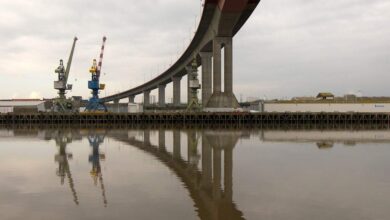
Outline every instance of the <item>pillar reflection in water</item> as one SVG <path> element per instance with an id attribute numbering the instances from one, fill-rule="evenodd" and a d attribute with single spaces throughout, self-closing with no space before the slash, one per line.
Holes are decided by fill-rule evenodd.
<path id="1" fill-rule="evenodd" d="M 159 146 L 158 146 L 160 151 L 166 151 L 165 136 L 165 130 L 161 129 L 159 129 L 158 134 L 158 140 Z"/>
<path id="2" fill-rule="evenodd" d="M 237 142 L 239 135 L 229 132 L 225 133 L 221 132 L 209 131 L 198 132 L 195 130 L 186 130 L 188 154 L 187 161 L 181 157 L 181 131 L 176 129 L 173 132 L 173 142 L 172 153 L 167 150 L 165 139 L 165 129 L 158 129 L 158 146 L 153 145 L 150 140 L 150 129 L 142 130 L 143 136 L 140 138 L 129 134 L 135 132 L 114 132 L 113 137 L 118 140 L 126 143 L 156 157 L 159 161 L 170 169 L 183 183 L 184 187 L 188 190 L 199 217 L 202 219 L 211 219 L 215 220 L 230 219 L 244 219 L 242 212 L 238 210 L 233 200 L 233 173 L 233 150 Z M 100 183 L 104 206 L 107 207 L 107 202 L 101 166 L 101 161 L 105 159 L 105 154 L 101 153 L 99 149 L 105 138 L 107 132 L 90 131 L 87 136 L 88 141 L 91 148 L 91 153 L 88 161 L 93 165 L 90 173 L 96 186 Z M 71 176 L 68 162 L 68 158 L 71 158 L 71 154 L 66 153 L 65 145 L 71 141 L 62 134 L 58 134 L 56 140 L 59 150 L 56 160 L 59 164 L 58 175 L 63 178 L 68 175 L 69 183 L 73 193 L 75 203 L 78 204 L 78 199 Z M 223 180 L 221 178 L 222 163 L 224 170 Z M 201 155 L 198 151 L 201 142 Z M 201 169 L 198 167 L 201 160 Z M 223 188 L 221 186 L 223 181 Z"/>
<path id="3" fill-rule="evenodd" d="M 195 203 L 200 219 L 213 219 L 217 220 L 228 219 L 244 219 L 242 212 L 237 209 L 233 201 L 233 150 L 240 136 L 240 132 L 220 132 L 208 131 L 200 133 L 193 130 L 186 130 L 187 136 L 187 146 L 188 150 L 187 161 L 181 157 L 181 130 L 173 130 L 173 148 L 172 152 L 158 150 L 161 149 L 166 149 L 165 136 L 164 130 L 159 129 L 159 146 L 153 146 L 146 142 L 141 143 L 141 148 L 153 154 L 171 168 L 175 173 L 184 183 Z M 201 139 L 202 146 L 201 155 L 198 152 L 199 139 Z M 223 163 L 224 177 L 222 181 L 222 174 L 222 165 Z M 136 140 L 130 144 L 137 146 Z M 201 159 L 201 169 L 197 168 Z M 223 182 L 223 189 L 221 183 L 221 182 Z"/>
<path id="4" fill-rule="evenodd" d="M 206 131 L 203 135 L 203 150 L 204 156 L 202 164 L 207 166 L 203 168 L 202 183 L 206 190 L 210 179 L 210 168 L 206 164 L 211 164 L 209 158 L 212 150 L 213 169 L 212 170 L 212 192 L 211 196 L 213 201 L 214 207 L 212 214 L 211 219 L 243 219 L 242 212 L 237 209 L 233 201 L 233 150 L 240 136 L 240 132 L 222 132 Z M 221 174 L 222 162 L 224 169 L 223 190 L 221 187 Z M 222 151 L 224 156 L 222 157 Z"/>
<path id="5" fill-rule="evenodd" d="M 202 176 L 201 187 L 205 190 L 209 191 L 211 190 L 212 182 L 212 148 L 207 142 L 206 138 L 203 135 L 202 140 L 202 152 L 201 156 L 202 162 Z"/>
<path id="6" fill-rule="evenodd" d="M 173 158 L 176 159 L 180 159 L 181 157 L 181 144 L 180 131 L 178 130 L 174 130 L 173 133 Z"/>
<path id="7" fill-rule="evenodd" d="M 198 138 L 195 130 L 191 130 L 187 131 L 187 140 L 188 138 L 187 145 L 187 154 L 188 162 L 192 167 L 197 168 L 200 159 L 200 155 L 198 153 Z"/>
<path id="8" fill-rule="evenodd" d="M 144 130 L 144 143 L 150 145 L 151 141 L 150 143 L 150 130 Z"/>

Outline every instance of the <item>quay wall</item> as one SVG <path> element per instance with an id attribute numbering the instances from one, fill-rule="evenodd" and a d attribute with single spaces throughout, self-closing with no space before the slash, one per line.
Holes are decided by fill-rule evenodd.
<path id="1" fill-rule="evenodd" d="M 204 125 L 218 124 L 223 125 L 227 124 L 234 125 L 246 124 L 251 125 L 274 124 L 375 124 L 390 125 L 390 113 L 297 113 L 245 113 L 241 112 L 219 113 L 210 113 L 206 112 L 192 113 L 183 113 L 132 113 L 120 114 L 110 113 L 68 114 L 39 113 L 35 114 L 0 114 L 0 125 L 29 124 L 57 124 L 61 125 L 66 124 L 78 125 L 91 124 L 160 124 L 174 124 L 183 125 L 187 124 Z"/>

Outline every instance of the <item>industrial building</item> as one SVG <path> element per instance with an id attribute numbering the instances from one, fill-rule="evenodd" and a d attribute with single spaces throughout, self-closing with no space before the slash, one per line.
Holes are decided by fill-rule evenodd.
<path id="1" fill-rule="evenodd" d="M 315 97 L 295 97 L 290 100 L 260 100 L 254 101 L 248 104 L 249 107 L 246 107 L 246 110 L 264 112 L 274 112 L 278 113 L 293 112 L 335 112 L 346 113 L 350 112 L 379 113 L 390 113 L 390 97 L 358 97 L 354 95 L 345 95 L 341 97 L 337 97 L 330 93 L 320 93 Z"/>
<path id="2" fill-rule="evenodd" d="M 36 99 L 10 99 L 6 100 L 0 100 L 0 113 L 22 113 L 20 114 L 27 113 L 32 113 L 45 112 L 49 111 L 52 107 L 52 101 L 43 99 L 44 100 Z"/>

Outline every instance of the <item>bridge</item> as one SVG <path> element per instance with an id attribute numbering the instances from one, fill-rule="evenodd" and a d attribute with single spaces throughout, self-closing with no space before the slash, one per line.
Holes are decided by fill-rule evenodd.
<path id="1" fill-rule="evenodd" d="M 160 108 L 166 106 L 165 99 L 165 89 L 167 84 L 173 82 L 173 106 L 180 106 L 181 85 L 180 85 L 181 79 L 191 71 L 191 64 L 195 58 L 198 67 L 201 66 L 202 73 L 202 84 L 201 98 L 203 108 L 216 109 L 230 109 L 239 107 L 238 102 L 233 92 L 233 36 L 240 30 L 257 6 L 260 0 L 205 0 L 202 16 L 196 32 L 191 42 L 180 58 L 168 69 L 153 79 L 143 84 L 129 90 L 102 98 L 102 102 L 109 102 L 113 101 L 117 105 L 121 99 L 128 98 L 129 102 L 133 104 L 136 95 L 143 94 L 145 106 L 150 105 L 150 94 L 152 90 L 158 89 L 158 104 Z M 189 103 L 191 98 L 188 91 L 187 103 Z M 189 91 L 190 84 L 188 79 L 187 87 Z M 222 73 L 224 81 L 222 89 Z M 222 59 L 224 64 L 222 69 Z"/>

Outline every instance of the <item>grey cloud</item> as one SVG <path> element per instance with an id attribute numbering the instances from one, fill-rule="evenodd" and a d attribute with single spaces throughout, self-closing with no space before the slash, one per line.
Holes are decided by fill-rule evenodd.
<path id="1" fill-rule="evenodd" d="M 67 58 L 73 36 L 77 34 L 80 39 L 77 46 L 71 78 L 74 88 L 72 95 L 90 95 L 85 83 L 89 78 L 88 69 L 92 59 L 98 56 L 102 35 L 108 35 L 105 59 L 102 70 L 107 73 L 102 79 L 107 85 L 107 90 L 103 94 L 109 94 L 135 86 L 160 73 L 179 56 L 189 42 L 190 34 L 195 28 L 195 17 L 200 15 L 200 1 L 160 0 L 127 1 L 123 0 L 111 1 L 104 0 L 96 1 L 89 0 L 77 1 L 40 0 L 28 1 L 17 0 L 11 1 L 0 0 L 0 18 L 5 18 L 0 23 L 0 39 L 3 45 L 0 49 L 0 71 L 1 81 L 7 80 L 7 84 L 2 83 L 0 90 L 0 98 L 8 98 L 17 93 L 22 97 L 27 97 L 30 92 L 39 91 L 44 97 L 53 97 L 55 93 L 52 88 L 52 82 L 55 78 L 53 71 L 57 64 L 59 58 Z M 234 65 L 235 93 L 247 96 L 288 97 L 302 95 L 312 95 L 322 90 L 328 90 L 340 94 L 350 91 L 362 90 L 365 95 L 390 95 L 387 84 L 390 79 L 390 30 L 387 26 L 390 22 L 390 3 L 385 0 L 343 0 L 335 1 L 305 0 L 263 0 L 247 23 L 234 39 L 235 58 Z M 167 87 L 167 100 L 171 93 Z"/>

